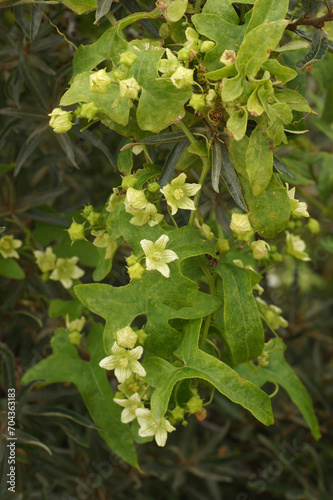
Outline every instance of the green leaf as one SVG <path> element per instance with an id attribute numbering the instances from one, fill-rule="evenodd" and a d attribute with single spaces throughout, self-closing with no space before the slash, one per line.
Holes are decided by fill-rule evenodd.
<path id="1" fill-rule="evenodd" d="M 82 313 L 85 307 L 77 299 L 66 301 L 59 299 L 55 299 L 50 302 L 48 313 L 51 318 L 55 318 L 61 316 L 65 318 L 68 313 L 70 322 L 78 318 Z"/>
<path id="2" fill-rule="evenodd" d="M 166 159 L 160 178 L 159 182 L 162 189 L 166 184 L 171 182 L 174 177 L 176 167 L 180 160 L 183 154 L 190 144 L 189 139 L 184 142 L 180 142 L 175 145 L 170 152 Z"/>
<path id="3" fill-rule="evenodd" d="M 29 433 L 26 432 L 20 429 L 16 429 L 15 433 L 16 435 L 17 440 L 17 444 L 28 446 L 35 446 L 42 449 L 48 453 L 50 455 L 52 455 L 52 453 L 48 446 L 46 445 L 37 438 Z"/>
<path id="4" fill-rule="evenodd" d="M 188 0 L 172 0 L 170 4 L 168 6 L 166 12 L 166 17 L 168 21 L 173 23 L 178 21 L 182 18 L 186 11 L 188 3 Z"/>
<path id="5" fill-rule="evenodd" d="M 308 103 L 306 99 L 297 92 L 290 89 L 285 89 L 281 90 L 275 90 L 275 96 L 278 101 L 282 103 L 286 103 L 292 110 L 303 112 L 311 112 L 312 110 Z"/>
<path id="6" fill-rule="evenodd" d="M 236 141 L 240 141 L 245 135 L 247 127 L 248 117 L 248 113 L 244 105 L 242 108 L 236 111 L 232 114 L 228 120 L 226 125 L 228 133 L 228 135 L 232 135 L 232 136 Z"/>
<path id="7" fill-rule="evenodd" d="M 133 155 L 131 149 L 127 149 L 127 147 L 124 151 L 123 147 L 119 154 L 117 160 L 117 167 L 119 171 L 125 175 L 131 174 L 130 173 L 133 166 Z M 127 145 L 131 144 L 131 140 L 127 140 Z"/>
<path id="8" fill-rule="evenodd" d="M 94 24 L 97 24 L 100 19 L 105 15 L 108 14 L 111 8 L 113 1 L 114 0 L 97 0 L 97 8 L 95 16 L 95 20 Z"/>
<path id="9" fill-rule="evenodd" d="M 241 141 L 236 141 L 232 138 L 229 139 L 228 149 L 228 153 L 230 157 L 231 162 L 238 174 L 242 175 L 246 179 L 248 179 L 248 174 L 246 168 L 246 152 L 248 147 L 249 141 L 249 137 L 245 136 Z"/>
<path id="10" fill-rule="evenodd" d="M 218 70 L 221 66 L 220 59 L 222 54 L 226 49 L 231 50 L 237 50 L 237 48 L 241 43 L 245 30 L 245 25 L 239 25 L 229 22 L 223 17 L 219 15 L 208 13 L 203 13 L 201 14 L 193 15 L 192 20 L 197 32 L 205 36 L 216 43 L 216 47 L 215 47 L 205 55 L 204 64 L 208 71 Z"/>
<path id="11" fill-rule="evenodd" d="M 333 155 L 326 153 L 321 153 L 323 160 L 319 176 L 318 185 L 318 190 L 321 199 L 326 205 L 333 192 L 333 169 L 332 165 Z"/>
<path id="12" fill-rule="evenodd" d="M 269 183 L 273 172 L 273 154 L 270 150 L 269 140 L 258 125 L 251 135 L 248 147 L 246 153 L 246 169 L 251 187 L 254 196 L 257 197 L 265 190 Z"/>
<path id="13" fill-rule="evenodd" d="M 95 323 L 92 328 L 88 337 L 88 349 L 92 357 L 89 362 L 81 360 L 75 347 L 70 343 L 67 330 L 61 328 L 57 329 L 51 341 L 53 354 L 27 371 L 22 380 L 22 384 L 26 384 L 36 379 L 44 381 L 40 385 L 48 385 L 53 383 L 68 382 L 75 384 L 79 391 L 94 423 L 100 428 L 99 433 L 112 450 L 130 465 L 137 466 L 136 454 L 129 427 L 120 422 L 121 409 L 113 400 L 113 394 L 109 385 L 105 370 L 100 368 L 98 362 L 105 357 L 102 339 L 102 325 Z"/>
<path id="14" fill-rule="evenodd" d="M 111 119 L 117 123 L 124 126 L 128 124 L 131 103 L 131 99 L 126 97 L 120 99 L 119 92 L 119 83 L 110 83 L 106 92 L 102 94 L 93 92 L 90 91 L 89 80 L 90 76 L 94 73 L 89 71 L 81 73 L 75 77 L 70 89 L 64 94 L 60 102 L 60 106 L 68 106 L 77 103 L 84 103 L 93 102 L 98 108 L 100 112 L 106 114 Z"/>
<path id="15" fill-rule="evenodd" d="M 267 70 L 279 80 L 283 84 L 284 84 L 293 79 L 297 77 L 297 72 L 290 68 L 286 66 L 280 64 L 277 59 L 268 59 L 262 66 L 263 69 Z"/>
<path id="16" fill-rule="evenodd" d="M 312 10 L 318 3 L 318 0 L 302 0 L 302 4 L 304 12 L 304 14 L 308 15 Z"/>
<path id="17" fill-rule="evenodd" d="M 279 53 L 284 52 L 302 49 L 307 48 L 305 49 L 309 48 L 309 43 L 302 40 L 293 40 L 281 46 L 275 48 L 274 50 Z"/>
<path id="18" fill-rule="evenodd" d="M 289 4 L 289 0 L 256 0 L 253 8 L 251 17 L 246 31 L 246 35 L 248 33 L 258 26 L 268 22 L 276 21 L 285 19 Z"/>
<path id="19" fill-rule="evenodd" d="M 296 69 L 299 71 L 303 69 L 307 66 L 315 63 L 321 60 L 326 56 L 329 46 L 329 42 L 326 34 L 324 30 L 317 28 L 313 36 L 309 52 L 305 55 L 303 59 L 296 63 Z"/>
<path id="20" fill-rule="evenodd" d="M 117 251 L 118 245 L 116 241 L 112 241 L 111 252 L 111 257 L 106 259 L 105 257 L 107 249 L 105 248 L 99 248 L 99 256 L 100 254 L 99 260 L 93 273 L 93 280 L 96 282 L 102 281 L 110 272 L 112 268 L 113 259 L 116 251 Z"/>
<path id="21" fill-rule="evenodd" d="M 96 0 L 62 0 L 62 3 L 71 9 L 78 14 L 83 14 L 91 11 L 96 9 Z"/>
<path id="22" fill-rule="evenodd" d="M 175 353 L 185 366 L 175 367 L 163 359 L 152 357 L 143 363 L 147 372 L 146 377 L 150 384 L 156 387 L 151 399 L 152 415 L 158 419 L 165 415 L 173 388 L 178 381 L 191 378 L 198 378 L 208 381 L 230 400 L 242 406 L 252 413 L 257 419 L 266 425 L 270 425 L 274 423 L 270 401 L 267 395 L 261 391 L 256 390 L 255 386 L 239 377 L 233 369 L 216 358 L 198 349 L 198 344 L 201 324 L 201 320 L 192 321 L 186 326 L 181 346 Z"/>
<path id="23" fill-rule="evenodd" d="M 264 344 L 264 333 L 256 303 L 252 293 L 252 285 L 250 272 L 233 264 L 225 264 L 221 263 L 214 270 L 223 278 L 224 304 L 224 329 L 223 338 L 230 352 L 232 359 L 235 364 L 241 363 L 257 357 L 262 351 Z"/>
<path id="24" fill-rule="evenodd" d="M 10 258 L 5 259 L 5 258 L 0 255 L 0 275 L 10 279 L 20 280 L 24 278 L 25 274 L 21 267 L 19 265 L 14 259 Z"/>
<path id="25" fill-rule="evenodd" d="M 273 165 L 276 170 L 281 174 L 285 174 L 291 178 L 291 179 L 295 180 L 295 177 L 289 170 L 278 158 L 274 156 L 273 159 Z"/>
<path id="26" fill-rule="evenodd" d="M 240 365 L 236 367 L 237 372 L 243 377 L 260 387 L 267 382 L 276 383 L 284 388 L 301 412 L 309 427 L 314 437 L 318 440 L 321 436 L 318 422 L 314 413 L 311 399 L 307 391 L 295 373 L 284 358 L 284 351 L 286 347 L 283 341 L 277 337 L 269 341 L 266 349 L 270 356 L 268 366 L 264 367 L 256 366 L 252 364 Z"/>
<path id="27" fill-rule="evenodd" d="M 93 429 L 97 430 L 99 428 L 89 420 L 78 413 L 74 411 L 68 409 L 56 407 L 40 406 L 33 405 L 29 406 L 26 405 L 23 410 L 22 413 L 26 415 L 38 416 L 47 417 L 64 418 L 75 422 L 84 427 Z"/>
<path id="28" fill-rule="evenodd" d="M 181 131 L 174 131 L 172 132 L 168 132 L 150 136 L 144 138 L 138 142 L 130 142 L 121 148 L 121 151 L 125 151 L 125 150 L 133 148 L 134 146 L 143 145 L 155 145 L 166 144 L 177 143 L 181 141 L 185 141 L 188 140 L 186 135 Z"/>
<path id="29" fill-rule="evenodd" d="M 15 167 L 15 163 L 6 164 L 2 163 L 0 165 L 0 176 L 7 172 L 11 170 Z"/>
<path id="30" fill-rule="evenodd" d="M 13 388 L 16 386 L 15 375 L 15 363 L 13 355 L 10 350 L 4 347 L 0 347 L 0 355 L 2 359 L 2 377 L 4 382 L 4 386 L 5 390 Z"/>
<path id="31" fill-rule="evenodd" d="M 269 58 L 270 52 L 275 49 L 279 42 L 288 23 L 286 20 L 277 20 L 279 21 L 267 22 L 256 27 L 246 35 L 237 55 L 236 62 L 236 66 L 240 74 L 244 76 L 254 77 L 264 62 Z"/>
<path id="32" fill-rule="evenodd" d="M 245 178 L 240 178 L 245 199 L 249 209 L 249 218 L 252 226 L 258 234 L 264 238 L 275 238 L 278 234 L 286 229 L 290 216 L 290 202 L 286 190 L 275 177 L 274 173 L 267 188 L 256 198 L 254 197 L 250 186 L 248 182 Z"/>

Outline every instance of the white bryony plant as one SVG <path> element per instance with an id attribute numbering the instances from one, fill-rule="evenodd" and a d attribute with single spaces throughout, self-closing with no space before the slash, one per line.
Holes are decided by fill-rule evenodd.
<path id="1" fill-rule="evenodd" d="M 148 271 L 155 270 L 159 271 L 161 274 L 167 278 L 170 276 L 170 270 L 167 264 L 179 258 L 173 250 L 164 250 L 170 238 L 166 235 L 162 235 L 155 243 L 152 241 L 144 239 L 139 242 L 145 254 L 146 258 L 146 267 Z"/>

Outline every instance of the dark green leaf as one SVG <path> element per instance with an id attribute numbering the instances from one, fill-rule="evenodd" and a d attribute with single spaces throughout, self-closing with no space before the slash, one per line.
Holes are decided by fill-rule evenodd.
<path id="1" fill-rule="evenodd" d="M 45 126 L 40 133 L 36 134 L 35 135 L 35 131 L 29 136 L 25 143 L 20 150 L 17 157 L 14 171 L 14 175 L 17 176 L 26 161 L 31 155 L 38 146 L 44 136 L 46 131 Z"/>
<path id="2" fill-rule="evenodd" d="M 238 206 L 247 212 L 247 208 L 244 199 L 240 183 L 236 172 L 230 160 L 227 148 L 224 144 L 220 143 L 220 146 L 222 158 L 221 173 L 221 177 L 225 184 L 230 194 Z"/>
<path id="3" fill-rule="evenodd" d="M 318 440 L 321 436 L 317 419 L 314 413 L 311 399 L 302 383 L 284 358 L 284 351 L 286 347 L 283 341 L 279 338 L 275 338 L 270 340 L 265 348 L 269 355 L 269 364 L 265 367 L 256 366 L 252 364 L 240 365 L 235 368 L 241 376 L 257 385 L 261 387 L 268 381 L 282 386 L 288 393 L 292 400 L 300 410 L 304 418 L 308 424 L 314 437 Z"/>
<path id="4" fill-rule="evenodd" d="M 66 155 L 66 156 L 69 161 L 74 167 L 78 169 L 79 168 L 76 162 L 73 148 L 72 143 L 70 139 L 67 134 L 60 134 L 56 133 L 55 136 L 60 146 Z"/>
<path id="5" fill-rule="evenodd" d="M 175 172 L 176 167 L 182 155 L 186 149 L 190 144 L 190 142 L 187 138 L 184 142 L 180 142 L 176 144 L 168 155 L 161 174 L 159 182 L 162 189 L 166 184 L 170 183 L 173 178 L 174 178 Z"/>
<path id="6" fill-rule="evenodd" d="M 318 185 L 318 191 L 322 200 L 326 205 L 333 192 L 333 155 L 326 153 L 322 153 L 323 159 L 319 176 Z"/>
<path id="7" fill-rule="evenodd" d="M 222 264 L 217 265 L 215 270 L 223 278 L 224 304 L 224 331 L 223 338 L 230 352 L 232 359 L 235 364 L 241 363 L 252 359 L 260 354 L 264 345 L 264 332 L 255 300 L 252 294 L 252 289 L 251 276 L 248 270 L 240 268 L 233 264 Z"/>
<path id="8" fill-rule="evenodd" d="M 323 59 L 327 53 L 329 47 L 329 43 L 326 34 L 324 30 L 320 28 L 321 29 L 316 29 L 314 34 L 312 40 L 309 52 L 305 55 L 303 59 L 296 63 L 296 69 L 300 70 L 304 69 L 307 65 L 313 64 Z"/>
<path id="9" fill-rule="evenodd" d="M 315 6 L 319 3 L 318 0 L 302 0 L 302 4 L 304 12 L 305 15 L 309 15 L 309 14 Z"/>
<path id="10" fill-rule="evenodd" d="M 149 34 L 154 38 L 160 38 L 159 31 L 158 29 L 152 21 L 148 19 L 145 19 L 145 17 L 149 17 L 149 13 L 144 13 L 144 14 L 140 20 L 140 23 Z M 120 3 L 132 13 L 142 13 L 142 8 L 140 4 L 135 0 L 120 0 Z"/>
<path id="11" fill-rule="evenodd" d="M 0 355 L 2 359 L 4 386 L 5 390 L 12 389 L 16 387 L 15 372 L 15 364 L 13 355 L 8 349 L 4 347 L 0 347 Z"/>
<path id="12" fill-rule="evenodd" d="M 113 0 L 97 0 L 97 8 L 95 16 L 95 22 L 94 24 L 98 23 L 98 22 L 104 15 L 108 14 L 111 8 Z"/>
<path id="13" fill-rule="evenodd" d="M 96 0 L 62 0 L 63 3 L 71 9 L 78 14 L 83 14 L 91 11 L 95 9 L 96 9 Z"/>
<path id="14" fill-rule="evenodd" d="M 277 157 L 273 156 L 273 165 L 277 171 L 281 174 L 285 174 L 289 176 L 291 179 L 295 180 L 295 177 L 283 163 Z"/>
<path id="15" fill-rule="evenodd" d="M 75 411 L 63 408 L 55 407 L 41 406 L 25 406 L 23 413 L 27 415 L 46 417 L 59 418 L 63 418 L 71 420 L 84 427 L 93 429 L 97 430 L 98 428 L 95 424 Z"/>
<path id="16" fill-rule="evenodd" d="M 43 443 L 37 438 L 26 432 L 20 429 L 16 429 L 15 433 L 17 438 L 17 443 L 22 445 L 29 446 L 35 446 L 42 449 L 48 453 L 50 455 L 52 455 L 52 453 L 48 446 Z"/>
<path id="17" fill-rule="evenodd" d="M 173 387 L 178 381 L 190 378 L 199 378 L 207 381 L 217 388 L 220 392 L 232 401 L 241 405 L 252 413 L 255 417 L 266 425 L 270 425 L 274 422 L 269 398 L 261 391 L 256 391 L 254 385 L 250 384 L 245 380 L 237 376 L 234 370 L 216 358 L 200 350 L 198 344 L 202 320 L 190 321 L 185 330 L 181 346 L 175 353 L 185 366 L 176 367 L 162 359 L 154 357 L 150 358 L 144 363 L 147 373 L 147 380 L 156 388 L 151 399 L 151 406 L 154 417 L 160 419 L 166 412 Z"/>
<path id="18" fill-rule="evenodd" d="M 122 148 L 119 153 L 117 160 L 117 167 L 120 172 L 124 175 L 129 175 L 133 166 L 133 155 L 132 150 L 127 148 L 125 150 Z M 129 140 L 126 142 L 129 143 Z"/>
<path id="19" fill-rule="evenodd" d="M 43 12 L 44 6 L 42 5 L 38 6 L 34 5 L 20 5 L 13 8 L 13 10 L 16 22 L 20 25 L 25 35 L 31 42 L 35 38 L 38 33 L 43 16 Z"/>
<path id="20" fill-rule="evenodd" d="M 66 317 L 67 313 L 70 321 L 71 321 L 77 318 L 83 313 L 84 307 L 81 302 L 76 299 L 68 301 L 66 301 L 59 299 L 55 299 L 50 302 L 48 312 L 50 318 L 56 318 L 60 316 Z"/>
<path id="21" fill-rule="evenodd" d="M 25 277 L 25 273 L 19 265 L 14 259 L 10 258 L 5 259 L 5 258 L 0 255 L 0 275 L 5 277 L 6 278 L 18 280 L 22 279 Z"/>

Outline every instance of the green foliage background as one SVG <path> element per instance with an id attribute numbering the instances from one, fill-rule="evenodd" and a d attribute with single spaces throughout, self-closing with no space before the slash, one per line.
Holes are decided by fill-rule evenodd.
<path id="1" fill-rule="evenodd" d="M 1 197 L 0 218 L 12 233 L 23 238 L 21 266 L 0 261 L 1 287 L 1 406 L 5 410 L 7 388 L 16 385 L 19 399 L 17 410 L 18 445 L 17 494 L 7 494 L 3 466 L 0 489 L 3 498 L 62 499 L 119 499 L 131 497 L 137 499 L 237 499 L 330 499 L 333 493 L 332 472 L 332 337 L 332 293 L 333 247 L 332 226 L 333 208 L 332 190 L 333 118 L 332 105 L 333 57 L 330 52 L 324 60 L 301 72 L 289 85 L 308 99 L 318 115 L 300 121 L 299 127 L 310 131 L 291 140 L 283 153 L 283 161 L 296 177 L 295 185 L 308 204 L 311 214 L 321 222 L 321 233 L 315 238 L 308 232 L 305 238 L 312 262 L 295 264 L 291 259 L 279 264 L 275 277 L 269 278 L 266 299 L 282 308 L 289 324 L 284 340 L 288 347 L 287 359 L 311 394 L 323 438 L 316 443 L 282 388 L 272 402 L 277 422 L 271 427 L 264 427 L 246 412 L 218 394 L 209 408 L 207 419 L 199 423 L 193 416 L 187 427 L 170 436 L 167 447 L 161 450 L 151 443 L 137 448 L 141 472 L 121 461 L 110 449 L 92 424 L 81 396 L 71 382 L 83 384 L 94 368 L 94 353 L 81 348 L 80 358 L 71 344 L 63 357 L 61 345 L 59 362 L 64 366 L 64 382 L 38 390 L 31 384 L 19 389 L 20 380 L 26 370 L 50 354 L 50 339 L 55 329 L 65 325 L 61 316 L 67 313 L 74 318 L 83 310 L 77 299 L 69 305 L 66 291 L 40 279 L 31 255 L 34 241 L 46 246 L 52 243 L 58 257 L 76 255 L 87 271 L 87 279 L 99 260 L 99 250 L 83 241 L 71 247 L 66 231 L 73 216 L 77 217 L 83 204 L 92 203 L 97 209 L 121 180 L 116 166 L 124 139 L 103 125 L 80 133 L 78 124 L 66 136 L 53 133 L 48 125 L 48 116 L 68 86 L 74 49 L 55 29 L 54 25 L 77 45 L 94 41 L 104 32 L 106 19 L 94 26 L 95 11 L 79 17 L 63 5 L 48 5 L 45 19 L 35 7 L 23 6 L 13 14 L 10 8 L 0 11 L 1 92 L 0 97 Z M 117 252 L 107 283 L 117 286 L 127 283 L 121 252 Z M 274 391 L 273 381 L 288 385 L 288 371 L 281 373 L 261 374 L 268 390 Z M 82 379 L 74 382 L 66 372 L 66 357 L 82 365 Z M 118 20 L 127 15 L 126 2 L 112 4 L 112 13 Z M 98 323 L 87 339 L 98 350 L 104 347 L 93 342 L 101 333 Z M 285 63 L 293 67 L 305 51 L 285 56 Z M 105 422 L 98 411 L 100 403 L 96 395 L 94 422 L 102 427 Z M 134 24 L 128 31 L 132 37 L 143 34 L 145 28 Z M 96 7 L 95 1 L 80 2 L 82 10 Z M 154 161 L 158 162 L 167 149 L 156 149 Z M 4 464 L 7 452 L 1 440 L 0 458 Z M 197 353 L 192 353 L 193 365 L 189 369 L 195 370 Z M 161 373 L 168 374 L 171 366 L 162 366 Z M 328 37 L 332 40 L 332 28 L 327 24 Z M 127 440 L 125 429 L 118 439 Z M 220 270 L 227 280 L 228 268 Z M 77 2 L 65 1 L 69 8 Z M 49 372 L 52 362 L 45 360 Z M 115 410 L 110 399 L 110 412 Z M 215 70 L 212 59 L 210 70 Z"/>

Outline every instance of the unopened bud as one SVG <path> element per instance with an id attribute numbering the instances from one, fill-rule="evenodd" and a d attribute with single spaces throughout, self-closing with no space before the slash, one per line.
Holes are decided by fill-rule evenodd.
<path id="1" fill-rule="evenodd" d="M 126 75 L 127 74 L 123 71 L 119 69 L 115 70 L 114 69 L 113 75 L 115 79 L 119 81 L 124 79 Z"/>
<path id="2" fill-rule="evenodd" d="M 138 343 L 142 345 L 143 345 L 148 336 L 143 329 L 141 329 L 136 332 L 136 333 L 138 337 Z"/>
<path id="3" fill-rule="evenodd" d="M 85 229 L 84 227 L 85 223 L 83 224 L 76 223 L 74 219 L 71 225 L 67 231 L 70 238 L 72 242 L 73 243 L 80 240 L 85 240 Z"/>
<path id="4" fill-rule="evenodd" d="M 144 267 L 139 263 L 137 263 L 128 268 L 128 273 L 131 280 L 138 280 L 142 279 L 142 277 L 145 271 Z"/>
<path id="5" fill-rule="evenodd" d="M 249 241 L 254 233 L 253 229 L 250 222 L 247 214 L 243 214 L 233 213 L 232 216 L 230 226 L 231 230 L 236 233 L 237 237 L 244 241 Z"/>
<path id="6" fill-rule="evenodd" d="M 90 225 L 91 226 L 95 226 L 100 224 L 101 220 L 101 213 L 100 213 L 93 211 L 88 215 L 87 219 Z"/>
<path id="7" fill-rule="evenodd" d="M 228 239 L 218 239 L 217 243 L 216 244 L 216 250 L 223 256 L 227 254 L 230 250 L 230 246 L 229 241 Z"/>
<path id="8" fill-rule="evenodd" d="M 120 55 L 120 64 L 123 64 L 128 67 L 131 67 L 137 59 L 138 57 L 137 55 L 131 52 L 125 52 Z"/>
<path id="9" fill-rule="evenodd" d="M 258 240 L 251 243 L 251 248 L 253 253 L 253 257 L 256 259 L 267 259 L 268 257 L 268 251 L 270 250 L 270 246 L 269 245 L 266 241 L 262 240 Z"/>
<path id="10" fill-rule="evenodd" d="M 187 407 L 190 414 L 194 414 L 202 412 L 203 408 L 203 403 L 201 399 L 196 396 L 193 396 L 186 404 Z"/>
<path id="11" fill-rule="evenodd" d="M 193 75 L 193 70 L 191 69 L 184 68 L 183 66 L 179 66 L 175 72 L 171 77 L 171 82 L 178 88 L 183 88 L 194 84 Z"/>
<path id="12" fill-rule="evenodd" d="M 54 130 L 55 133 L 66 133 L 71 129 L 73 125 L 72 120 L 73 116 L 72 112 L 65 111 L 60 108 L 56 108 L 47 116 L 51 116 L 49 123 L 50 127 Z"/>
<path id="13" fill-rule="evenodd" d="M 121 80 L 119 83 L 120 89 L 120 96 L 123 97 L 127 97 L 132 99 L 136 99 L 138 96 L 139 92 L 141 89 L 140 85 L 138 83 L 134 77 L 125 80 Z"/>
<path id="14" fill-rule="evenodd" d="M 122 180 L 121 187 L 126 190 L 131 187 L 134 187 L 137 183 L 138 180 L 136 176 L 132 174 L 131 174 L 124 177 L 122 177 Z"/>
<path id="15" fill-rule="evenodd" d="M 183 47 L 185 48 L 180 49 L 177 54 L 179 62 L 180 61 L 184 61 L 184 62 L 189 60 L 191 54 L 191 50 L 189 48 Z"/>
<path id="16" fill-rule="evenodd" d="M 159 183 L 155 182 L 151 182 L 153 183 L 148 184 L 148 191 L 152 193 L 155 193 L 159 191 L 160 187 Z"/>
<path id="17" fill-rule="evenodd" d="M 107 74 L 105 69 L 102 69 L 90 75 L 90 80 L 89 78 L 90 86 L 90 91 L 94 93 L 106 93 L 109 85 L 112 81 L 109 75 Z"/>
<path id="18" fill-rule="evenodd" d="M 222 55 L 220 59 L 220 62 L 227 66 L 228 66 L 234 63 L 236 59 L 236 54 L 234 50 L 225 50 Z"/>
<path id="19" fill-rule="evenodd" d="M 189 102 L 189 105 L 197 112 L 205 107 L 206 103 L 206 98 L 205 94 L 192 94 L 192 96 Z"/>
<path id="20" fill-rule="evenodd" d="M 89 120 L 89 121 L 95 118 L 95 117 L 99 110 L 97 106 L 92 102 L 88 102 L 90 103 L 85 103 L 81 105 L 79 110 L 77 114 L 78 118 L 85 118 Z"/>
<path id="21" fill-rule="evenodd" d="M 203 53 L 207 53 L 208 52 L 214 48 L 216 44 L 212 41 L 204 41 L 201 45 L 200 51 Z"/>
<path id="22" fill-rule="evenodd" d="M 318 221 L 316 219 L 310 218 L 308 224 L 307 223 L 307 228 L 312 234 L 316 234 L 320 232 L 320 225 Z"/>
<path id="23" fill-rule="evenodd" d="M 129 257 L 125 258 L 126 262 L 128 266 L 133 266 L 135 264 L 139 261 L 138 257 L 133 254 L 132 253 Z"/>

